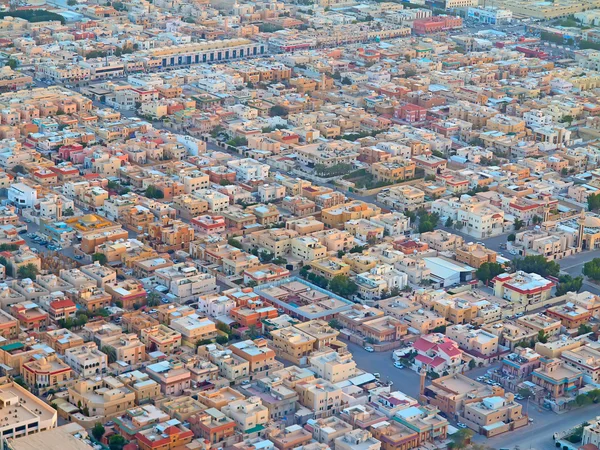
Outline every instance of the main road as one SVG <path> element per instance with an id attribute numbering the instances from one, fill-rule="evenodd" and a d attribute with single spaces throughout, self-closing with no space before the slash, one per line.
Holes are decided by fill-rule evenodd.
<path id="1" fill-rule="evenodd" d="M 530 402 L 522 401 L 523 410 L 534 421 L 523 428 L 488 439 L 481 435 L 475 435 L 474 441 L 492 448 L 516 450 L 518 448 L 523 449 L 548 450 L 555 449 L 555 444 L 552 437 L 555 432 L 563 431 L 575 427 L 600 415 L 597 405 L 591 405 L 566 412 L 562 414 L 558 414 L 542 409 Z M 356 344 L 348 343 L 348 349 L 352 353 L 358 368 L 371 373 L 379 373 L 382 382 L 393 382 L 392 390 L 398 390 L 415 399 L 419 399 L 420 376 L 410 368 L 398 369 L 393 366 L 392 352 L 368 352 Z M 484 374 L 488 371 L 498 367 L 498 363 L 490 366 L 469 371 L 465 375 L 473 379 Z M 454 425 L 454 421 L 450 420 Z"/>

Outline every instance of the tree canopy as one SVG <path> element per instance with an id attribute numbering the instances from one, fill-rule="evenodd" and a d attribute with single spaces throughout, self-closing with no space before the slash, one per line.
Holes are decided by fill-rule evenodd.
<path id="1" fill-rule="evenodd" d="M 329 289 L 333 292 L 341 296 L 349 298 L 354 295 L 358 291 L 358 287 L 355 282 L 351 280 L 348 276 L 344 275 L 336 275 L 329 283 Z"/>
<path id="2" fill-rule="evenodd" d="M 156 199 L 160 199 L 164 198 L 164 193 L 159 189 L 152 185 L 151 185 L 146 188 L 145 192 L 145 196 L 149 198 Z"/>
<path id="3" fill-rule="evenodd" d="M 600 193 L 596 194 L 592 194 L 588 195 L 587 199 L 588 209 L 590 211 L 595 211 L 599 209 L 600 209 Z"/>
<path id="4" fill-rule="evenodd" d="M 30 263 L 29 264 L 22 266 L 19 267 L 17 273 L 19 278 L 24 279 L 24 278 L 28 278 L 34 280 L 35 280 L 38 273 L 38 268 L 34 264 Z"/>
<path id="5" fill-rule="evenodd" d="M 530 256 L 526 256 L 523 258 L 516 258 L 513 262 L 515 269 L 529 273 L 536 273 L 544 277 L 551 276 L 558 277 L 560 270 L 560 265 L 554 261 L 549 261 L 542 255 L 534 255 Z"/>
<path id="6" fill-rule="evenodd" d="M 92 255 L 92 259 L 94 262 L 97 261 L 102 265 L 105 265 L 108 261 L 107 256 L 102 253 L 95 253 Z"/>
<path id="7" fill-rule="evenodd" d="M 498 275 L 504 272 L 504 270 L 500 264 L 487 262 L 482 264 L 477 270 L 476 274 L 478 279 L 488 285 L 490 281 Z"/>
<path id="8" fill-rule="evenodd" d="M 588 262 L 584 264 L 583 270 L 583 274 L 591 279 L 596 281 L 600 280 L 600 258 L 594 258 L 593 260 Z"/>
<path id="9" fill-rule="evenodd" d="M 556 296 L 560 296 L 564 295 L 568 292 L 579 292 L 582 287 L 583 281 L 583 277 L 579 276 L 574 278 L 570 275 L 561 275 L 559 278 L 559 283 L 556 289 Z"/>

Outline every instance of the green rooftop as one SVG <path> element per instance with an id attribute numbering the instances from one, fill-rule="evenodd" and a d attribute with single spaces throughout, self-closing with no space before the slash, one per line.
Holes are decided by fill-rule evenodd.
<path id="1" fill-rule="evenodd" d="M 25 347 L 23 343 L 17 342 L 14 343 L 5 345 L 0 347 L 0 349 L 8 352 L 20 349 Z"/>

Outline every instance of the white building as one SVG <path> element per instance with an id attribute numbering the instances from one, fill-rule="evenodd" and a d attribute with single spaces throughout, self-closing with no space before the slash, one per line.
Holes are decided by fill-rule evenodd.
<path id="1" fill-rule="evenodd" d="M 468 7 L 468 17 L 473 19 L 481 23 L 492 24 L 500 24 L 511 23 L 513 15 L 511 10 L 504 9 L 500 9 L 495 7 Z"/>
<path id="2" fill-rule="evenodd" d="M 269 174 L 269 165 L 263 164 L 249 158 L 244 159 L 238 159 L 227 162 L 227 166 L 236 172 L 236 179 L 243 182 L 266 180 Z"/>
<path id="3" fill-rule="evenodd" d="M 275 183 L 270 184 L 263 184 L 258 187 L 258 198 L 261 203 L 265 203 L 274 201 L 279 200 L 285 198 L 286 190 L 285 186 Z"/>
<path id="4" fill-rule="evenodd" d="M 549 125 L 551 125 L 553 121 L 553 117 L 549 114 L 545 114 L 543 111 L 534 109 L 535 110 L 528 111 L 523 114 L 523 118 L 525 121 L 527 127 L 543 127 Z"/>
<path id="5" fill-rule="evenodd" d="M 224 295 L 214 294 L 208 295 L 200 296 L 198 300 L 198 312 L 201 312 L 210 317 L 223 317 L 228 316 L 231 309 L 236 306 L 236 302 L 232 299 Z"/>
<path id="6" fill-rule="evenodd" d="M 212 293 L 217 291 L 216 279 L 213 275 L 206 273 L 201 273 L 197 267 L 188 265 L 184 263 L 180 263 L 170 267 L 159 269 L 155 271 L 155 277 L 152 277 L 152 281 L 169 288 L 169 296 L 173 297 L 179 304 L 203 294 Z"/>
<path id="7" fill-rule="evenodd" d="M 82 377 L 91 377 L 106 373 L 108 362 L 107 355 L 98 349 L 96 344 L 93 341 L 86 344 L 65 350 L 64 361 L 67 364 Z"/>
<path id="8" fill-rule="evenodd" d="M 431 207 L 431 211 L 439 214 L 443 221 L 447 218 L 451 218 L 455 223 L 461 222 L 462 226 L 461 231 L 476 238 L 495 236 L 501 234 L 504 228 L 504 211 L 490 204 L 490 201 L 480 201 L 475 198 L 465 194 L 459 198 L 440 199 L 433 202 Z"/>
<path id="9" fill-rule="evenodd" d="M 21 208 L 32 208 L 37 200 L 37 193 L 36 189 L 34 189 L 23 183 L 14 183 L 9 187 L 8 192 L 8 198 L 11 203 Z"/>

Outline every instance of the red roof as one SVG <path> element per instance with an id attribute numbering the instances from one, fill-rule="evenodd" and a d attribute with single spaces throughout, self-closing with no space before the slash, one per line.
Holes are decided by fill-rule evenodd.
<path id="1" fill-rule="evenodd" d="M 435 367 L 439 366 L 445 362 L 446 361 L 442 358 L 438 357 L 431 358 L 425 355 L 418 355 L 414 358 L 423 364 L 429 365 L 430 366 Z"/>
<path id="2" fill-rule="evenodd" d="M 60 300 L 56 300 L 50 303 L 50 307 L 53 309 L 70 308 L 76 307 L 75 303 L 72 300 L 68 299 L 64 299 Z"/>
<path id="3" fill-rule="evenodd" d="M 426 352 L 433 348 L 436 344 L 422 338 L 419 338 L 413 345 L 414 348 L 418 351 Z"/>
<path id="4" fill-rule="evenodd" d="M 461 351 L 457 348 L 456 347 L 453 342 L 448 340 L 448 341 L 438 345 L 439 350 L 451 357 L 456 357 L 461 355 Z"/>

